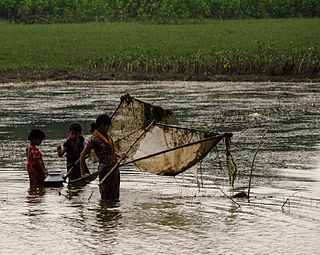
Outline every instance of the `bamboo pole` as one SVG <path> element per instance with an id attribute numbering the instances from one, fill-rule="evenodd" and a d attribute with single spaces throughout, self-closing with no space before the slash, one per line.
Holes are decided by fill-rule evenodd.
<path id="1" fill-rule="evenodd" d="M 64 177 L 65 181 L 67 177 L 68 178 L 75 168 L 80 161 L 80 158 L 78 158 L 78 159 L 75 163 L 71 169 L 69 169 L 69 170 L 65 176 Z"/>
<path id="2" fill-rule="evenodd" d="M 66 180 L 66 177 L 67 179 L 76 167 L 78 163 L 79 165 L 80 159 L 79 157 L 78 159 L 74 164 L 72 168 L 70 169 L 69 170 L 65 176 L 64 175 L 63 179 Z"/>
<path id="3" fill-rule="evenodd" d="M 126 152 L 127 155 L 133 147 L 138 141 L 151 127 L 152 126 L 155 124 L 155 121 L 152 121 L 149 125 L 139 136 L 134 142 L 128 149 Z M 125 158 L 121 158 L 116 164 L 104 177 L 104 178 L 100 181 L 99 186 L 103 184 L 103 183 L 108 177 L 120 164 L 124 159 Z"/>
<path id="4" fill-rule="evenodd" d="M 81 177 L 70 181 L 69 180 L 69 184 L 72 184 L 85 180 Z"/>
<path id="5" fill-rule="evenodd" d="M 171 128 L 181 129 L 182 130 L 193 131 L 203 133 L 210 133 L 212 135 L 220 135 L 218 134 L 209 132 L 209 131 L 202 130 L 200 129 L 196 129 L 188 128 L 172 125 L 165 124 L 161 123 L 158 123 L 155 125 L 159 126 Z"/>
<path id="6" fill-rule="evenodd" d="M 118 110 L 121 106 L 124 100 L 121 100 L 121 101 L 118 105 L 117 107 L 111 115 L 110 118 L 112 119 Z"/>
<path id="7" fill-rule="evenodd" d="M 146 159 L 159 155 L 165 153 L 175 150 L 190 146 L 200 143 L 215 139 L 220 139 L 219 141 L 228 134 L 222 134 L 224 135 L 220 135 L 207 138 L 201 140 L 186 144 L 182 145 L 172 148 L 158 152 L 142 157 L 141 157 L 137 159 L 132 160 L 119 165 L 119 167 L 133 163 Z"/>

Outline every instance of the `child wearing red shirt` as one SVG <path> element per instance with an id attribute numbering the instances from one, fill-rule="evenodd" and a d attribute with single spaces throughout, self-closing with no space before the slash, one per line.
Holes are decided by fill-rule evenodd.
<path id="1" fill-rule="evenodd" d="M 47 170 L 45 168 L 43 160 L 43 157 L 41 153 L 36 146 L 40 145 L 45 136 L 44 132 L 38 129 L 32 129 L 29 134 L 28 139 L 30 142 L 26 148 L 27 168 L 28 173 L 30 182 L 30 186 L 32 186 L 37 185 L 35 186 L 43 185 L 45 179 L 48 174 Z"/>

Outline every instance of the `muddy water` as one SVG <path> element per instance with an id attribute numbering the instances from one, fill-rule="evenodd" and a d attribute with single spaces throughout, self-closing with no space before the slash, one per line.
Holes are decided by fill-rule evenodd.
<path id="1" fill-rule="evenodd" d="M 318 254 L 320 249 L 319 237 L 320 233 L 320 84 L 270 83 L 209 83 L 175 82 L 163 83 L 101 82 L 49 82 L 41 83 L 0 84 L 0 241 L 0 254 L 308 254 Z M 189 170 L 177 178 L 161 177 L 135 171 L 132 167 L 121 170 L 121 195 L 119 204 L 107 204 L 100 200 L 96 181 L 84 187 L 46 188 L 42 190 L 29 190 L 29 186 L 24 153 L 28 131 L 35 127 L 43 129 L 48 136 L 40 147 L 48 170 L 65 170 L 65 161 L 56 157 L 55 146 L 66 139 L 69 124 L 76 121 L 81 123 L 87 136 L 89 123 L 101 112 L 111 113 L 119 101 L 119 96 L 128 93 L 138 98 L 173 110 L 174 114 L 169 123 L 188 127 L 213 130 L 217 132 L 234 132 L 232 149 L 239 171 L 235 186 L 237 192 L 247 189 L 249 172 L 253 156 L 262 135 L 268 129 L 255 161 L 250 203 L 244 199 L 237 199 L 238 206 L 223 196 L 217 185 L 227 194 L 231 194 L 224 162 L 224 144 L 219 145 L 219 154 L 211 153 L 202 163 L 198 179 L 203 186 L 199 189 L 193 171 Z M 90 164 L 91 171 L 97 166 Z"/>

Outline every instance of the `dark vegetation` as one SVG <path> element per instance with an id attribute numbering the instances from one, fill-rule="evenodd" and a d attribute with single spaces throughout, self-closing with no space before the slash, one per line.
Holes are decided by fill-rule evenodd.
<path id="1" fill-rule="evenodd" d="M 162 23 L 176 23 L 183 22 L 187 19 L 193 19 L 197 22 L 201 19 L 228 19 L 267 18 L 320 17 L 320 0 L 0 0 L 0 18 L 7 19 L 14 22 L 31 23 L 48 23 L 61 22 L 65 23 L 76 22 L 103 21 L 130 21 L 135 20 L 150 21 L 154 21 Z"/>

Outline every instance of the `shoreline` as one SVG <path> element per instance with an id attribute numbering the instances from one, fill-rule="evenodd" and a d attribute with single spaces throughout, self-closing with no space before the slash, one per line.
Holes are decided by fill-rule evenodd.
<path id="1" fill-rule="evenodd" d="M 319 49 L 320 18 L 316 19 L 288 19 L 278 20 L 274 19 L 256 20 L 206 20 L 204 24 L 190 25 L 161 25 L 129 23 L 89 23 L 73 24 L 25 25 L 9 24 L 0 21 L 0 28 L 4 37 L 0 41 L 0 82 L 32 81 L 47 80 L 87 80 L 172 81 L 176 80 L 187 81 L 229 81 L 320 82 L 320 74 Z"/>
<path id="2" fill-rule="evenodd" d="M 299 82 L 303 83 L 306 82 L 315 83 L 320 82 L 320 78 L 316 78 L 292 76 L 274 76 L 252 75 L 198 75 L 176 74 L 175 75 L 162 73 L 156 74 L 132 73 L 113 73 L 84 70 L 53 69 L 31 69 L 29 70 L 22 70 L 0 71 L 0 83 L 24 82 L 41 81 L 73 80 L 94 81 L 92 80 L 101 81 L 119 80 L 138 81 L 189 81 L 234 82 Z"/>

